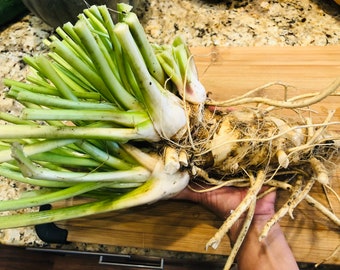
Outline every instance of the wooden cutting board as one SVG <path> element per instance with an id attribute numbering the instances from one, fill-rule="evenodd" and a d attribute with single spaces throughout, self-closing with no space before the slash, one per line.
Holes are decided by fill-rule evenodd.
<path id="1" fill-rule="evenodd" d="M 288 97 L 306 92 L 317 91 L 326 87 L 340 75 L 340 46 L 330 46 L 328 47 L 275 47 L 229 48 L 216 47 L 204 48 L 191 48 L 198 68 L 201 80 L 214 99 L 221 100 L 239 95 L 269 82 L 280 81 L 296 87 L 289 88 Z M 218 249 L 205 250 L 206 243 L 222 223 L 220 219 L 198 205 L 189 203 L 165 201 L 148 206 L 59 223 L 58 225 L 67 229 L 69 241 L 167 250 L 227 255 L 230 251 L 228 239 L 223 242 Z M 297 260 L 303 262 L 318 262 L 329 256 L 340 243 L 340 233 L 339 228 L 325 218 L 305 201 L 294 212 L 295 220 L 285 217 L 280 223 L 292 248 Z M 337 109 L 334 121 L 340 121 L 339 97 L 325 99 L 320 105 L 313 106 L 319 113 L 312 116 L 317 120 L 322 120 L 328 109 Z M 281 87 L 271 87 L 268 91 L 264 91 L 260 94 L 282 98 L 283 92 Z M 322 188 L 317 185 L 312 192 L 314 196 L 328 205 Z M 329 198 L 334 211 L 340 216 L 340 203 L 333 194 L 329 193 Z M 333 188 L 340 194 L 340 168 L 332 177 Z M 287 197 L 286 193 L 280 191 L 277 206 L 281 205 Z M 340 264 L 340 253 L 327 263 Z M 339 125 L 335 129 L 339 131 Z"/>

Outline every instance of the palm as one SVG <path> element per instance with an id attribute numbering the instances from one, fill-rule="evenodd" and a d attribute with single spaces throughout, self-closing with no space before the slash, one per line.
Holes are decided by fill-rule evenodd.
<path id="1" fill-rule="evenodd" d="M 175 197 L 177 199 L 181 199 L 196 202 L 200 204 L 213 212 L 217 215 L 222 218 L 226 218 L 230 213 L 233 210 L 239 205 L 246 194 L 247 190 L 246 188 L 222 187 L 215 190 L 204 192 L 197 192 L 190 190 L 188 187 Z M 276 196 L 276 192 L 272 192 L 257 201 L 255 213 L 255 219 L 260 217 L 266 218 L 270 217 L 274 212 L 274 205 Z"/>

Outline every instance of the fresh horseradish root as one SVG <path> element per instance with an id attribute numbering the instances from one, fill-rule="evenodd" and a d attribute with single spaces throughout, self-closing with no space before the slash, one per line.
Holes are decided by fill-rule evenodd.
<path id="1" fill-rule="evenodd" d="M 282 206 L 264 228 L 259 237 L 260 241 L 265 238 L 272 226 L 287 214 L 291 215 L 295 207 L 303 200 L 312 204 L 334 223 L 340 227 L 340 220 L 334 213 L 314 199 L 309 193 L 316 182 L 331 189 L 329 176 L 339 162 L 340 135 L 337 131 L 340 123 L 332 120 L 333 110 L 321 123 L 313 123 L 310 117 L 305 116 L 309 106 L 331 96 L 339 96 L 340 79 L 336 79 L 324 90 L 284 100 L 270 99 L 256 95 L 260 88 L 238 97 L 223 102 L 210 99 L 198 78 L 193 58 L 184 41 L 178 36 L 171 45 L 150 44 L 137 17 L 126 4 L 118 4 L 119 23 L 114 24 L 106 6 L 92 6 L 85 10 L 75 25 L 67 23 L 56 30 L 56 34 L 44 42 L 50 49 L 49 54 L 23 58 L 32 70 L 24 83 L 5 78 L 4 83 L 7 87 L 7 96 L 22 104 L 21 116 L 0 112 L 0 175 L 9 179 L 25 183 L 34 188 L 17 199 L 11 199 L 0 202 L 0 229 L 28 226 L 74 218 L 147 204 L 172 197 L 195 181 L 216 188 L 224 186 L 249 187 L 247 195 L 206 245 L 216 249 L 224 236 L 241 215 L 248 213 L 245 224 L 249 224 L 253 218 L 255 201 L 262 195 L 262 186 L 269 186 L 269 190 L 284 189 L 292 194 L 286 203 Z M 74 197 L 86 198 L 81 203 L 71 206 L 57 207 L 44 211 L 36 211 L 37 207 Z M 244 226 L 224 268 L 230 268 L 249 226 Z M 282 109 L 293 112 L 289 118 L 280 116 Z"/>

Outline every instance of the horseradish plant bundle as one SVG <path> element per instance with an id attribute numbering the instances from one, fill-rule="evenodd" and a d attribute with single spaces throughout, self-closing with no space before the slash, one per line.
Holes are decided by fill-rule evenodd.
<path id="1" fill-rule="evenodd" d="M 226 270 L 230 266 L 252 219 L 251 209 L 264 185 L 291 190 L 291 199 L 273 216 L 259 238 L 264 238 L 273 224 L 286 214 L 291 213 L 303 198 L 312 203 L 339 226 L 339 218 L 316 201 L 308 193 L 316 180 L 328 187 L 328 169 L 337 162 L 340 143 L 339 136 L 326 131 L 330 125 L 340 125 L 332 120 L 332 111 L 323 123 L 316 124 L 298 114 L 299 108 L 305 108 L 331 95 L 338 95 L 339 79 L 323 91 L 309 94 L 282 101 L 253 96 L 255 90 L 242 96 L 223 102 L 216 102 L 207 98 L 205 90 L 199 81 L 191 54 L 181 38 L 176 38 L 171 46 L 150 44 L 137 17 L 128 6 L 119 4 L 119 22 L 115 25 L 106 6 L 93 6 L 85 10 L 75 25 L 67 23 L 45 42 L 51 51 L 46 55 L 23 58 L 32 70 L 25 83 L 7 79 L 3 82 L 8 88 L 7 96 L 21 103 L 23 107 L 20 117 L 5 113 L 0 114 L 3 123 L 0 127 L 0 176 L 38 187 L 30 195 L 14 200 L 0 201 L 0 208 L 3 213 L 0 219 L 0 229 L 34 225 L 74 218 L 146 204 L 171 197 L 190 185 L 190 181 L 202 181 L 215 187 L 224 186 L 236 186 L 249 187 L 247 195 L 207 245 L 216 248 L 226 233 L 242 214 L 248 211 L 247 220 L 228 260 Z M 16 210 L 32 208 L 79 196 L 86 199 L 83 203 L 44 211 L 29 211 L 25 213 Z M 274 115 L 279 108 L 289 109 L 297 113 L 299 121 L 293 122 Z M 242 107 L 248 103 L 264 105 Z M 220 111 L 221 107 L 234 108 Z"/>

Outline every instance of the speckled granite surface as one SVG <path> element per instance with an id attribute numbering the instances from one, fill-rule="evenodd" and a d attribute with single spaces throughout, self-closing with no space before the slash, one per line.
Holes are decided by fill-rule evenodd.
<path id="1" fill-rule="evenodd" d="M 340 44 L 340 8 L 330 0 L 321 1 L 313 0 L 281 0 L 263 1 L 259 0 L 237 1 L 224 1 L 218 4 L 211 1 L 187 0 L 148 0 L 141 9 L 140 18 L 151 41 L 158 43 L 170 43 L 175 35 L 183 35 L 190 46 L 263 46 L 268 45 L 291 46 L 302 46 Z M 42 40 L 52 33 L 52 29 L 35 16 L 29 15 L 17 22 L 0 29 L 0 78 L 6 77 L 21 80 L 27 75 L 27 70 L 22 61 L 22 56 L 46 52 Z M 145 250 L 123 247 L 114 247 L 81 243 L 74 243 L 62 248 L 129 254 L 135 254 L 172 257 L 201 258 L 200 254 L 182 254 L 152 250 Z M 34 230 L 29 228 L 0 231 L 0 243 L 17 245 L 46 246 L 35 234 Z M 31 188 L 24 185 L 20 185 L 0 177 L 0 200 L 18 196 L 22 191 Z M 12 101 L 4 98 L 2 81 L 0 84 L 0 110 L 17 112 L 18 108 Z"/>

